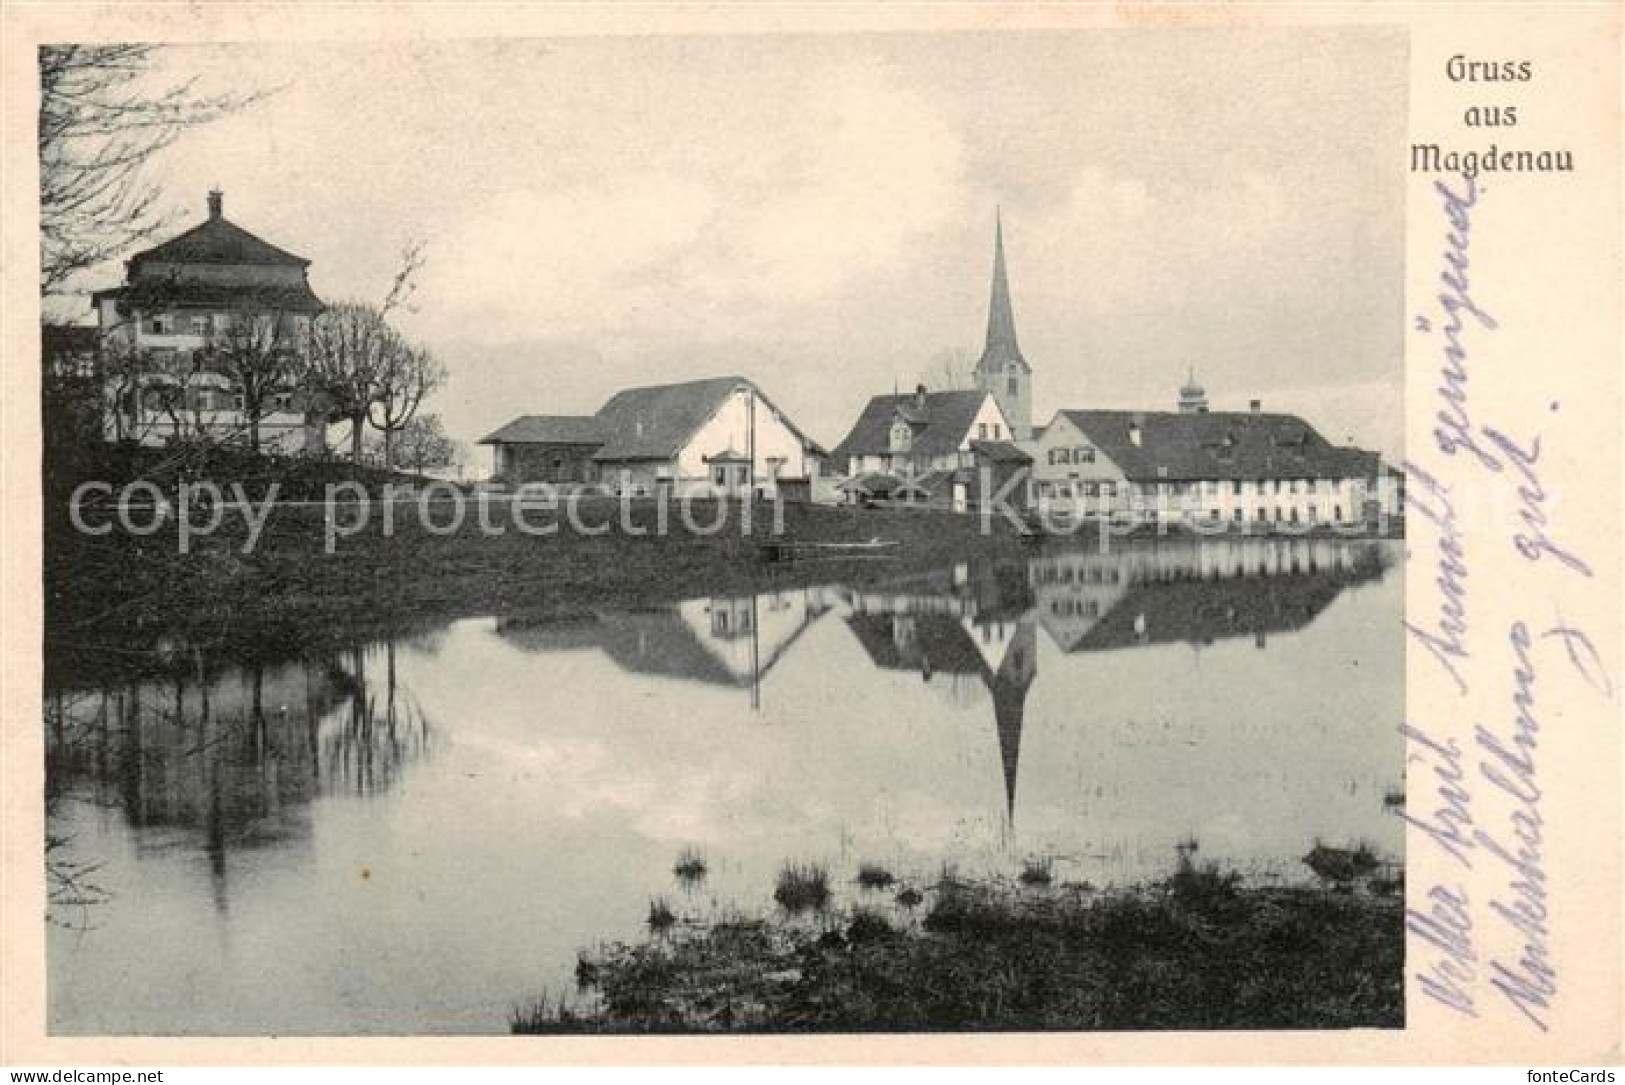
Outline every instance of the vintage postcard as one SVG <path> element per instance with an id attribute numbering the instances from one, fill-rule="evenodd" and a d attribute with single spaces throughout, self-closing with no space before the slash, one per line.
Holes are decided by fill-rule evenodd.
<path id="1" fill-rule="evenodd" d="M 1620 1059 L 1620 8 L 1613 4 L 1302 6 L 14 5 L 4 8 L 4 992 L 0 1060 L 10 1065 L 373 1063 L 1615 1063 Z"/>

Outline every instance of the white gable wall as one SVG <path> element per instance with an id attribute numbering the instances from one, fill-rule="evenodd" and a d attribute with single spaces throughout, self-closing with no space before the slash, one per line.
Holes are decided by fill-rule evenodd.
<path id="1" fill-rule="evenodd" d="M 808 455 L 802 440 L 766 400 L 742 386 L 729 395 L 713 416 L 699 427 L 680 451 L 677 459 L 678 477 L 684 481 L 704 481 L 710 477 L 711 465 L 706 458 L 728 450 L 746 454 L 751 448 L 750 420 L 753 408 L 755 417 L 755 476 L 761 481 L 772 480 L 775 457 L 779 461 L 778 478 L 809 478 L 816 475 L 816 460 Z"/>

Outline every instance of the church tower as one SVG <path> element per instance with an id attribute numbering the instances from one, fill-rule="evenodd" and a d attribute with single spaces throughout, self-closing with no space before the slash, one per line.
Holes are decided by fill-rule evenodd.
<path id="1" fill-rule="evenodd" d="M 1006 269 L 1002 232 L 1002 217 L 996 217 L 995 250 L 990 304 L 985 348 L 975 368 L 976 388 L 992 393 L 1011 426 L 1016 441 L 1030 441 L 1032 432 L 1032 372 L 1018 345 Z"/>

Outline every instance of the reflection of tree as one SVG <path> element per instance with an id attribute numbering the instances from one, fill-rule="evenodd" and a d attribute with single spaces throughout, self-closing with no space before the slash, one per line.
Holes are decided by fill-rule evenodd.
<path id="1" fill-rule="evenodd" d="M 218 907 L 225 908 L 231 856 L 245 850 L 302 841 L 309 835 L 308 807 L 319 796 L 341 793 L 376 794 L 394 784 L 409 763 L 428 751 L 428 727 L 416 703 L 399 689 L 393 646 L 348 652 L 348 665 L 336 661 L 267 665 L 254 662 L 210 677 L 197 650 L 164 677 L 107 685 L 97 690 L 49 693 L 46 711 L 46 792 L 48 820 L 59 824 L 63 802 L 87 802 L 120 810 L 142 847 L 173 846 L 174 832 L 208 859 Z M 85 907 L 106 897 L 87 877 L 93 870 L 73 863 L 68 837 L 54 829 L 45 849 L 55 905 Z M 381 652 L 385 655 L 384 688 L 376 692 L 366 683 L 365 661 Z"/>
<path id="2" fill-rule="evenodd" d="M 369 655 L 377 656 L 379 649 L 352 649 L 343 680 L 349 691 L 346 708 L 338 715 L 339 725 L 323 727 L 318 738 L 325 794 L 352 791 L 359 796 L 384 792 L 399 778 L 404 766 L 428 753 L 429 735 L 428 723 L 416 701 L 400 689 L 397 677 L 396 644 L 390 640 L 381 647 L 384 658 L 384 687 L 381 694 L 370 687 L 367 677 Z"/>

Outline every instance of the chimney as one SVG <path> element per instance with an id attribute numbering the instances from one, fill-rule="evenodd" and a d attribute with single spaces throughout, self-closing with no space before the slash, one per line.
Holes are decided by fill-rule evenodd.
<path id="1" fill-rule="evenodd" d="M 1256 414 L 1261 412 L 1261 400 L 1256 398 L 1249 401 L 1249 406 L 1250 412 Z"/>
<path id="2" fill-rule="evenodd" d="M 1128 437 L 1132 445 L 1136 447 L 1140 447 L 1142 443 L 1142 430 L 1140 416 L 1137 414 L 1131 422 L 1128 429 Z"/>
<path id="3" fill-rule="evenodd" d="M 922 383 L 917 385 L 915 392 L 915 404 L 917 409 L 923 411 L 926 406 L 927 389 L 925 384 Z"/>
<path id="4" fill-rule="evenodd" d="M 223 214 L 223 192 L 217 187 L 208 192 L 208 209 L 210 219 L 220 219 Z"/>

